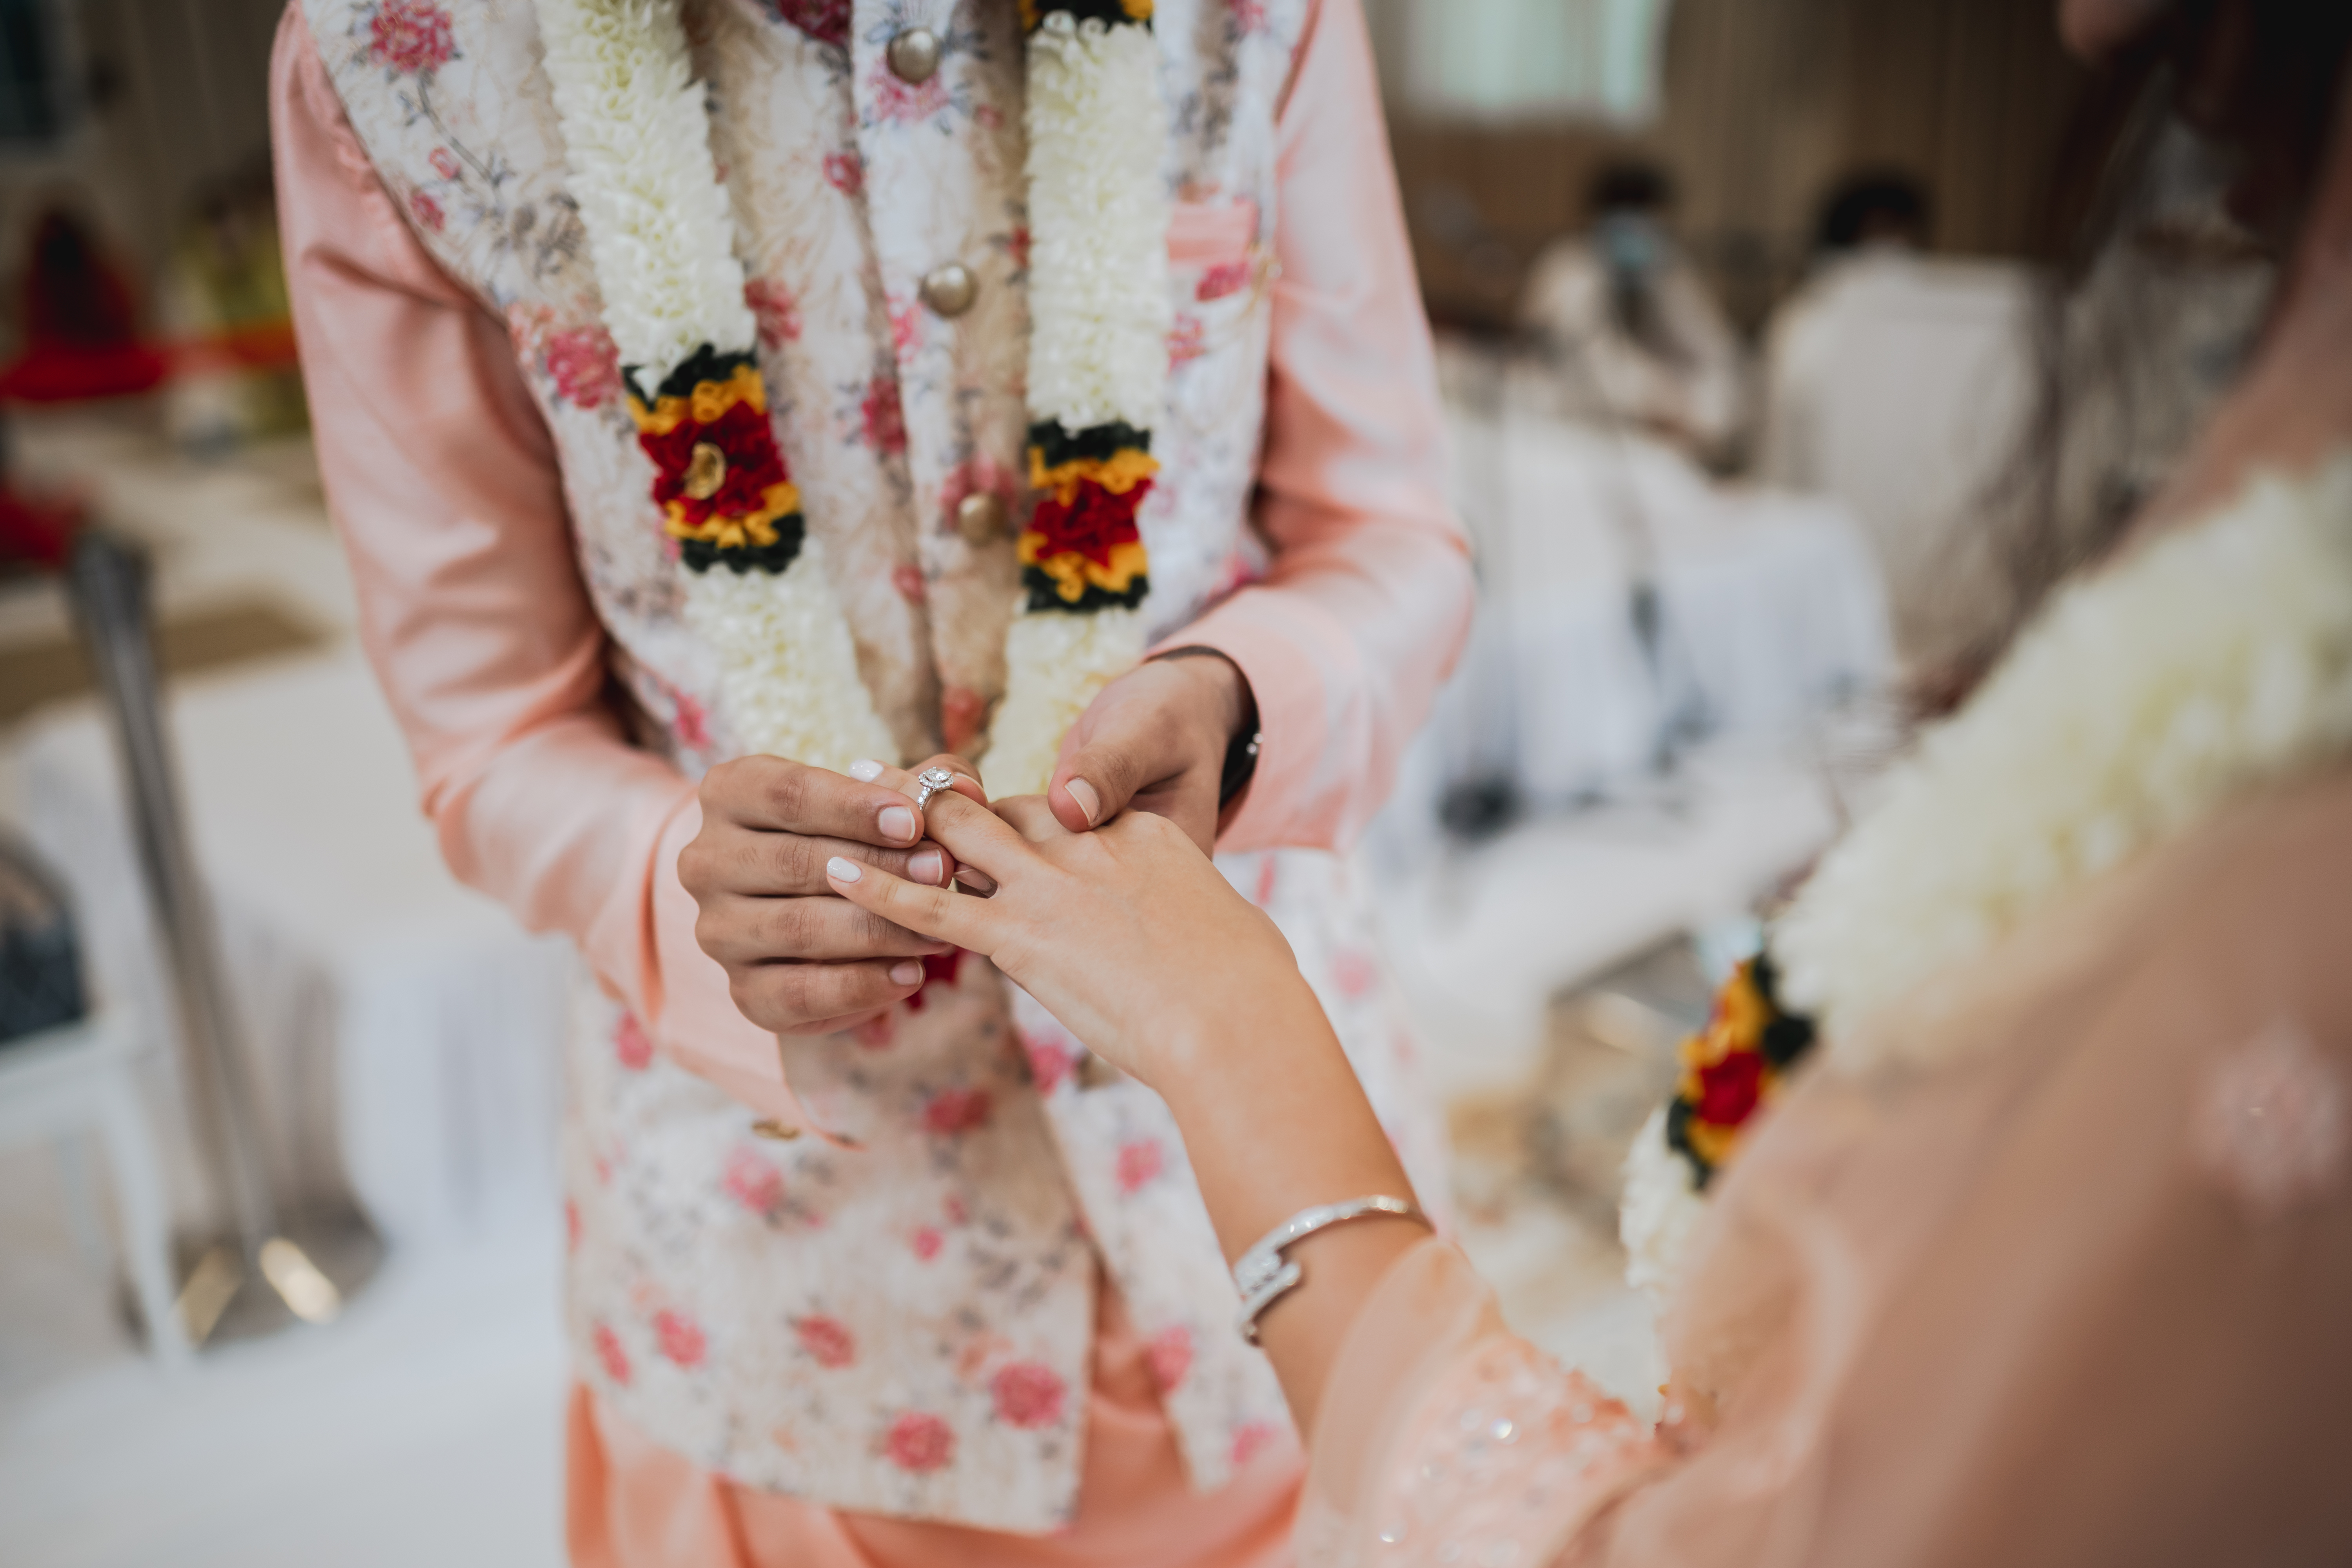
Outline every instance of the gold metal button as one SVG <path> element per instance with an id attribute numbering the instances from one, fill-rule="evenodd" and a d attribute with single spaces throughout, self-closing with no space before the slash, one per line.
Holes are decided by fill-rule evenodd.
<path id="1" fill-rule="evenodd" d="M 727 469 L 725 456 L 716 445 L 705 442 L 696 444 L 691 450 L 683 489 L 687 496 L 697 500 L 707 500 L 717 493 L 723 484 Z"/>
<path id="2" fill-rule="evenodd" d="M 966 541 L 975 544 L 989 542 L 1003 536 L 1007 530 L 1008 510 L 1001 498 L 992 492 L 982 490 L 965 495 L 957 504 L 954 514 L 958 531 Z"/>
<path id="3" fill-rule="evenodd" d="M 893 37 L 887 47 L 886 55 L 889 68 L 900 79 L 911 84 L 919 84 L 930 79 L 936 72 L 940 62 L 941 51 L 937 36 L 927 28 L 915 27 L 903 30 Z"/>
<path id="4" fill-rule="evenodd" d="M 761 1138 L 782 1142 L 795 1140 L 802 1136 L 803 1129 L 771 1119 L 755 1121 L 751 1131 Z"/>
<path id="5" fill-rule="evenodd" d="M 954 318 L 970 309 L 976 296 L 978 283 L 971 271 L 960 263 L 949 263 L 932 270 L 921 279 L 919 292 L 924 303 L 942 317 Z"/>

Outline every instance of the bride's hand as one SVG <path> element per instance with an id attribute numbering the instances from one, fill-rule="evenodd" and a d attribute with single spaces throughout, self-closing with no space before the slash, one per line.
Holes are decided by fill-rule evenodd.
<path id="1" fill-rule="evenodd" d="M 934 796 L 927 811 L 929 834 L 965 866 L 992 878 L 997 890 L 986 899 L 904 880 L 881 868 L 835 858 L 826 867 L 830 886 L 844 898 L 898 926 L 983 954 L 1039 1001 L 1092 1050 L 1156 1088 L 1197 1064 L 1201 1051 L 1243 1037 L 1300 1006 L 1318 1006 L 1274 922 L 1234 890 L 1183 830 L 1160 816 L 1130 811 L 1101 829 L 1076 835 L 1061 826 L 1040 796 L 1012 798 L 991 810 L 952 793 Z"/>

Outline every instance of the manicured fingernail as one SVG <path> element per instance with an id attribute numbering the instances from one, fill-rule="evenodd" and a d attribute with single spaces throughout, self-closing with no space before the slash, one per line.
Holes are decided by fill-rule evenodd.
<path id="1" fill-rule="evenodd" d="M 852 762 L 847 770 L 848 775 L 860 782 L 873 782 L 885 771 L 885 764 L 877 761 L 867 759 Z"/>
<path id="2" fill-rule="evenodd" d="M 911 879 L 929 885 L 938 885 L 942 881 L 945 868 L 943 853 L 936 849 L 928 849 L 918 852 L 909 858 L 908 867 Z"/>
<path id="3" fill-rule="evenodd" d="M 842 857 L 834 857 L 828 859 L 826 869 L 829 877 L 835 881 L 854 883 L 862 879 L 862 868 L 853 861 Z"/>
<path id="4" fill-rule="evenodd" d="M 955 879 L 958 884 L 982 897 L 992 895 L 998 889 L 992 877 L 975 868 L 959 868 Z"/>
<path id="5" fill-rule="evenodd" d="M 1066 782 L 1065 788 L 1081 810 L 1090 826 L 1096 824 L 1100 811 L 1100 799 L 1097 791 L 1083 779 L 1075 777 Z"/>
<path id="6" fill-rule="evenodd" d="M 906 960 L 894 964 L 888 973 L 893 984 L 903 985 L 916 984 L 923 978 L 923 966 L 919 961 Z"/>
<path id="7" fill-rule="evenodd" d="M 919 837 L 918 821 L 914 812 L 906 805 L 885 806 L 878 815 L 877 825 L 880 831 L 886 837 L 898 840 L 911 840 Z"/>

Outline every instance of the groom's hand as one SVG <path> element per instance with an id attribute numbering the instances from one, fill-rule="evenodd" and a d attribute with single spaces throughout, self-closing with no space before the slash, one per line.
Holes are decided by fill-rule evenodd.
<path id="1" fill-rule="evenodd" d="M 1206 853 L 1213 849 L 1221 803 L 1220 790 L 1226 754 L 1234 737 L 1255 723 L 1255 702 L 1241 670 L 1221 654 L 1202 649 L 1146 662 L 1105 688 L 1070 730 L 1046 793 L 1047 805 L 1063 826 L 1076 833 L 1110 822 L 1129 806 L 1173 820 Z"/>
<path id="2" fill-rule="evenodd" d="M 958 869 L 945 849 L 927 841 L 910 797 L 918 792 L 911 773 L 876 763 L 856 764 L 853 776 L 756 754 L 724 763 L 708 773 L 700 787 L 702 829 L 679 855 L 678 876 L 700 908 L 695 933 L 699 946 L 726 969 L 737 1007 L 754 1024 L 778 1034 L 818 1034 L 852 1026 L 910 994 L 922 983 L 921 957 L 949 949 L 861 910 L 832 892 L 824 868 L 834 856 L 880 868 L 916 883 L 942 886 Z M 986 803 L 971 764 L 943 754 L 919 765 L 946 767 L 959 775 L 958 791 Z"/>

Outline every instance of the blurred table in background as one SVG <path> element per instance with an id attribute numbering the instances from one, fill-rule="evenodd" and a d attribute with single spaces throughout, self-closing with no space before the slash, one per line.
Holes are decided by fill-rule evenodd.
<path id="1" fill-rule="evenodd" d="M 559 1047 L 572 961 L 567 943 L 526 936 L 501 909 L 450 879 L 418 810 L 408 756 L 351 635 L 355 610 L 305 441 L 265 444 L 216 461 L 184 458 L 137 424 L 87 417 L 25 421 L 13 432 L 17 469 L 34 482 L 79 489 L 96 518 L 142 541 L 155 556 L 159 630 L 193 848 L 217 905 L 234 1000 L 247 1036 L 284 1190 L 299 1198 L 357 1196 L 393 1242 L 427 1240 L 516 1211 L 554 1212 L 554 1133 L 561 1100 Z M 160 954 L 150 932 L 110 733 L 99 706 L 82 695 L 61 592 L 22 581 L 0 588 L 0 714 L 15 718 L 5 747 L 17 823 L 66 876 L 99 992 L 153 1030 L 171 1027 Z M 174 1192 L 187 1198 L 196 1188 L 171 1053 L 162 1053 L 149 1080 Z"/>

